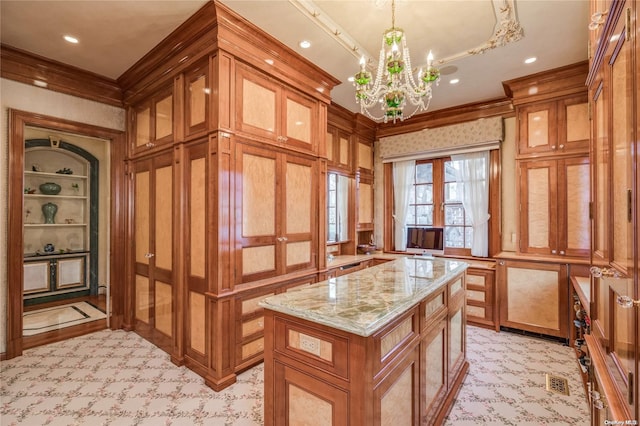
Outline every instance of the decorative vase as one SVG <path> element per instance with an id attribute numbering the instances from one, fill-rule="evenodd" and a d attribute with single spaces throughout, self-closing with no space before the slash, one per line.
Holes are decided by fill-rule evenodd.
<path id="1" fill-rule="evenodd" d="M 48 182 L 40 185 L 39 188 L 42 193 L 46 195 L 56 195 L 61 191 L 61 187 L 59 184 L 52 182 Z"/>
<path id="2" fill-rule="evenodd" d="M 44 224 L 53 224 L 55 223 L 54 219 L 58 209 L 57 205 L 53 203 L 47 203 L 43 205 L 42 206 L 42 211 L 44 215 L 45 220 Z"/>

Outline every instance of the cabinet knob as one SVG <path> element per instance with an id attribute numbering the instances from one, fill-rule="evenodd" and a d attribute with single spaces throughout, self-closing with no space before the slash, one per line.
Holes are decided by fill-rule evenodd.
<path id="1" fill-rule="evenodd" d="M 151 258 L 155 256 L 153 253 L 147 253 L 143 256 L 145 256 L 145 258 Z"/>
<path id="2" fill-rule="evenodd" d="M 559 147 L 560 149 L 564 149 L 564 144 L 560 144 Z"/>
<path id="3" fill-rule="evenodd" d="M 590 272 L 593 277 L 600 278 L 602 277 L 607 278 L 620 278 L 621 274 L 617 271 L 611 268 L 602 268 L 595 266 L 590 267 Z"/>
<path id="4" fill-rule="evenodd" d="M 563 250 L 562 249 L 559 253 L 561 254 L 559 255 L 565 255 L 565 251 Z"/>
<path id="5" fill-rule="evenodd" d="M 552 145 L 551 148 L 553 150 L 557 149 L 556 148 L 556 145 Z"/>
<path id="6" fill-rule="evenodd" d="M 558 252 L 554 249 L 552 250 L 551 251 L 552 254 L 556 254 Z"/>
<path id="7" fill-rule="evenodd" d="M 626 309 L 630 308 L 634 306 L 639 306 L 640 304 L 640 300 L 635 300 L 630 297 L 625 295 L 626 296 L 617 296 L 616 299 L 616 303 L 621 306 L 621 307 Z"/>
<path id="8" fill-rule="evenodd" d="M 148 148 L 151 148 L 155 146 L 155 143 L 149 142 L 144 145 Z"/>
<path id="9" fill-rule="evenodd" d="M 601 25 L 605 22 L 605 18 L 608 13 L 608 11 L 603 11 L 605 12 L 597 12 L 593 13 L 591 17 L 591 21 L 588 26 L 588 29 L 592 31 L 595 30 Z"/>

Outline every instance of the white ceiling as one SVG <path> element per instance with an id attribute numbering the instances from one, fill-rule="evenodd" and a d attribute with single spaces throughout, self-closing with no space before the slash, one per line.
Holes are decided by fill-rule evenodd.
<path id="1" fill-rule="evenodd" d="M 414 67 L 424 63 L 430 49 L 437 59 L 455 58 L 441 65 L 443 79 L 434 91 L 430 111 L 453 106 L 503 97 L 502 81 L 582 61 L 587 59 L 588 19 L 589 1 L 583 0 L 396 0 L 396 26 L 405 29 Z M 123 1 L 59 1 L 1 0 L 0 5 L 0 40 L 4 44 L 84 69 L 115 80 L 206 2 L 201 0 Z M 349 1 L 305 0 L 221 0 L 224 4 L 343 82 L 332 91 L 333 101 L 355 112 L 359 107 L 355 104 L 352 84 L 346 80 L 358 70 L 358 59 L 363 52 L 376 64 L 383 30 L 391 27 L 391 0 L 353 0 Z M 515 5 L 515 16 L 522 27 L 524 36 L 518 41 L 475 55 L 463 55 L 466 51 L 480 46 L 492 37 L 496 23 L 501 21 L 500 8 L 510 2 Z M 81 41 L 76 45 L 67 44 L 61 37 L 66 34 L 73 35 Z M 302 49 L 297 45 L 303 38 L 313 43 L 310 49 Z M 539 59 L 531 65 L 523 65 L 524 58 L 535 56 Z M 461 79 L 458 85 L 448 84 L 451 78 Z M 313 19 L 307 11 L 314 11 L 321 19 Z M 358 52 L 353 51 L 353 45 L 359 46 Z"/>

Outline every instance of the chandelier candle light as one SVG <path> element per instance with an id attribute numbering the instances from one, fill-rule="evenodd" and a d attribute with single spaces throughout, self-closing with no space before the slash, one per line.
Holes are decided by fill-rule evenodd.
<path id="1" fill-rule="evenodd" d="M 409 52 L 403 29 L 395 27 L 395 0 L 392 0 L 392 27 L 384 31 L 377 72 L 375 80 L 372 85 L 372 75 L 366 68 L 366 63 L 364 55 L 360 61 L 360 71 L 354 75 L 355 94 L 356 102 L 360 104 L 362 113 L 376 121 L 382 120 L 386 123 L 390 120 L 401 121 L 412 116 L 417 113 L 428 109 L 432 96 L 432 83 L 438 84 L 440 79 L 440 73 L 438 69 L 432 66 L 433 56 L 430 51 L 427 58 L 427 67 L 418 71 L 417 84 L 413 76 Z M 408 115 L 403 114 L 407 101 L 416 108 Z M 383 114 L 379 117 L 370 111 L 379 103 Z"/>

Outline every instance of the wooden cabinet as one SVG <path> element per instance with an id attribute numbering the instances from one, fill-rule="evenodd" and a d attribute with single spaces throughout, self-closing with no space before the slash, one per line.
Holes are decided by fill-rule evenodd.
<path id="1" fill-rule="evenodd" d="M 138 333 L 171 354 L 175 310 L 174 301 L 174 258 L 173 229 L 174 183 L 173 156 L 172 151 L 133 162 L 134 180 L 133 190 L 135 211 L 133 222 L 134 250 L 135 257 L 133 282 L 134 286 L 134 304 L 135 328 Z"/>
<path id="2" fill-rule="evenodd" d="M 589 162 L 588 157 L 567 157 L 569 158 L 545 159 L 519 161 L 520 236 L 519 253 L 547 255 L 562 257 L 588 257 L 590 244 L 589 231 L 589 195 L 590 191 Z"/>
<path id="3" fill-rule="evenodd" d="M 385 325 L 381 329 L 366 337 L 267 309 L 265 313 L 265 425 L 286 425 L 303 424 L 309 421 L 309 413 L 313 412 L 313 424 L 334 425 L 414 425 L 418 424 L 437 425 L 442 424 L 467 369 L 465 342 L 464 274 L 452 277 L 449 282 Z"/>
<path id="4" fill-rule="evenodd" d="M 328 126 L 327 131 L 327 136 L 326 147 L 328 163 L 330 167 L 346 171 L 348 173 L 352 171 L 353 159 L 353 153 L 351 141 L 351 136 L 348 132 L 333 126 Z"/>
<path id="5" fill-rule="evenodd" d="M 289 88 L 251 68 L 242 64 L 236 64 L 236 125 L 238 132 L 257 137 L 262 141 L 295 150 L 313 153 L 317 153 L 319 128 L 319 108 L 316 101 Z"/>
<path id="6" fill-rule="evenodd" d="M 567 265 L 562 264 L 509 260 L 499 260 L 497 270 L 498 291 L 500 295 L 500 309 L 499 316 L 500 326 L 553 336 L 566 340 L 569 336 L 568 328 L 569 306 L 568 298 L 569 290 L 568 286 Z"/>
<path id="7" fill-rule="evenodd" d="M 166 144 L 171 144 L 174 140 L 174 103 L 173 84 L 172 84 L 130 109 L 130 118 L 131 128 L 130 135 L 132 155 L 138 154 Z"/>
<path id="8" fill-rule="evenodd" d="M 236 208 L 238 212 L 236 231 L 237 252 L 236 259 L 237 270 L 236 283 L 247 282 L 317 267 L 318 233 L 317 219 L 318 197 L 318 182 L 317 163 L 310 159 L 292 154 L 237 143 L 236 158 Z"/>
<path id="9" fill-rule="evenodd" d="M 592 54 L 587 82 L 593 111 L 591 148 L 593 166 L 591 170 L 593 209 L 591 256 L 593 264 L 591 282 L 591 335 L 586 336 L 591 362 L 590 373 L 592 426 L 640 418 L 640 407 L 638 403 L 640 354 L 638 302 L 640 298 L 640 283 L 638 213 L 640 209 L 638 161 L 640 109 L 638 60 L 640 53 L 638 14 L 638 3 L 634 1 L 608 1 L 592 0 L 591 12 L 604 12 L 602 22 L 596 25 L 591 37 Z"/>
<path id="10" fill-rule="evenodd" d="M 518 156 L 533 156 L 554 154 L 587 153 L 589 146 L 589 121 L 587 95 L 581 95 L 562 99 L 532 103 L 517 107 L 518 125 L 519 130 L 518 151 Z"/>
<path id="11" fill-rule="evenodd" d="M 496 295 L 495 264 L 480 267 L 470 266 L 467 270 L 466 282 L 467 286 L 466 297 L 467 323 L 478 326 L 492 328 L 498 331 L 499 327 Z"/>

